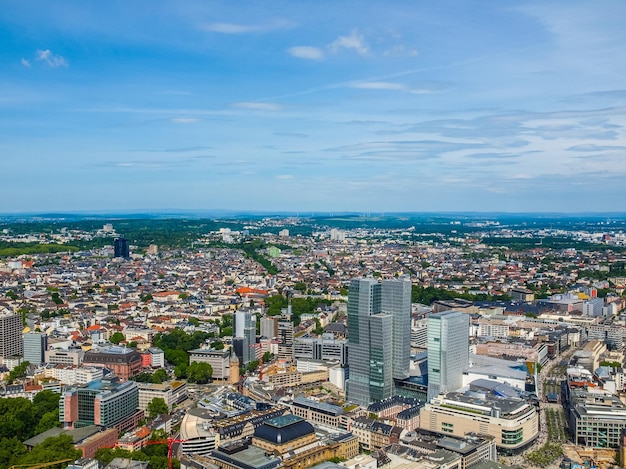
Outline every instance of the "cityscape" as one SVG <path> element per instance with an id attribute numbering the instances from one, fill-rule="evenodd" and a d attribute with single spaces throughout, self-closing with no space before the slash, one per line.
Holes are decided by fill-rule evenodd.
<path id="1" fill-rule="evenodd" d="M 6 215 L 0 225 L 0 377 L 2 466 L 61 464 L 69 467 L 300 468 L 451 468 L 619 466 L 626 434 L 626 374 L 623 367 L 626 326 L 626 217 L 522 215 L 342 215 L 334 216 L 241 216 L 237 218 L 120 218 L 103 221 L 101 216 Z"/>
<path id="2" fill-rule="evenodd" d="M 100 2 L 21 0 L 0 5 L 0 283 L 0 469 L 626 469 L 626 2 L 619 0 L 411 1 L 114 0 Z"/>

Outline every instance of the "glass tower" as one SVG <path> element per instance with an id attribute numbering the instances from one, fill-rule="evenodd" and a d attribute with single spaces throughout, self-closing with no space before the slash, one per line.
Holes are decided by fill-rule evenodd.
<path id="1" fill-rule="evenodd" d="M 348 314 L 349 378 L 347 384 L 347 397 L 349 401 L 363 406 L 392 396 L 394 392 L 394 379 L 403 379 L 409 377 L 410 343 L 411 288 L 410 279 L 383 280 L 380 284 L 375 278 L 352 279 L 350 285 L 348 303 Z"/>
<path id="2" fill-rule="evenodd" d="M 463 371 L 469 366 L 469 315 L 456 311 L 445 311 L 428 316 L 428 400 L 440 394 L 456 390 L 462 386 Z"/>

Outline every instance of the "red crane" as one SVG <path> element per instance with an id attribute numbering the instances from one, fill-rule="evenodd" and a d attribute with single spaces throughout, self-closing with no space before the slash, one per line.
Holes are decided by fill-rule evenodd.
<path id="1" fill-rule="evenodd" d="M 167 455 L 168 459 L 168 469 L 172 469 L 173 449 L 173 444 L 180 443 L 188 441 L 188 440 L 174 438 L 168 437 L 170 438 L 159 440 L 151 440 L 144 442 L 144 445 L 165 444 L 167 445 L 168 449 Z"/>
<path id="2" fill-rule="evenodd" d="M 259 365 L 259 380 L 262 381 L 263 379 L 263 369 L 262 367 L 263 363 L 262 354 L 263 353 L 258 353 Z M 260 352 L 262 352 L 262 344 L 260 343 L 256 343 L 254 344 L 250 344 L 249 347 L 252 348 L 258 348 Z"/>

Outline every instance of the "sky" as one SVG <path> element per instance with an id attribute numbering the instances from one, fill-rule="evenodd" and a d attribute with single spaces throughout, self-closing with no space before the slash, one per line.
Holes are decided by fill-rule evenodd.
<path id="1" fill-rule="evenodd" d="M 422 212 L 458 211 L 553 212 L 626 211 L 626 1 L 375 0 L 157 1 L 60 1 L 2 0 L 0 20 L 0 213 L 171 210 Z"/>

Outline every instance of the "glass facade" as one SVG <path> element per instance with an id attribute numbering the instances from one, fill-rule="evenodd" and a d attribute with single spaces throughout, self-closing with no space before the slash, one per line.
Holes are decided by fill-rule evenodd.
<path id="1" fill-rule="evenodd" d="M 446 311 L 431 315 L 428 319 L 428 400 L 440 394 L 455 390 L 461 387 L 463 372 L 469 363 L 469 318 L 467 314 L 455 311 Z"/>
<path id="2" fill-rule="evenodd" d="M 376 401 L 390 397 L 394 394 L 394 379 L 406 379 L 409 375 L 410 347 L 411 286 L 410 279 L 383 280 L 380 284 L 375 278 L 352 279 L 349 290 L 348 309 L 349 379 L 347 383 L 347 397 L 349 401 L 364 406 Z"/>

